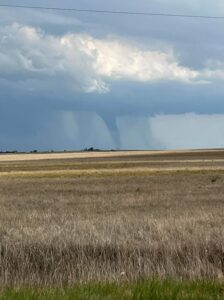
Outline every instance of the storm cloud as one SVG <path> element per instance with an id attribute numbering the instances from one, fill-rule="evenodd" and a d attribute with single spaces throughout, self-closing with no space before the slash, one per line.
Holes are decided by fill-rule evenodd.
<path id="1" fill-rule="evenodd" d="M 224 62 L 223 39 L 220 20 L 208 22 L 193 20 L 129 17 L 102 15 L 77 14 L 28 10 L 20 10 L 1 9 L 0 15 L 0 149 L 5 150 L 48 150 L 81 149 L 92 146 L 104 149 L 158 149 L 223 147 L 224 109 L 223 100 Z M 164 0 L 158 1 L 142 1 L 141 5 L 135 0 L 129 5 L 129 10 L 160 12 L 163 6 L 171 13 L 214 14 L 224 14 L 224 6 L 221 0 L 211 6 L 210 1 L 182 1 L 170 1 L 168 6 Z M 128 1 L 108 3 L 98 0 L 91 2 L 89 8 L 126 9 Z M 61 6 L 61 2 L 47 0 L 47 6 Z M 66 0 L 63 6 L 74 6 L 74 2 Z M 77 2 L 76 6 L 87 6 L 87 1 Z M 46 1 L 40 1 L 40 5 L 46 5 Z"/>

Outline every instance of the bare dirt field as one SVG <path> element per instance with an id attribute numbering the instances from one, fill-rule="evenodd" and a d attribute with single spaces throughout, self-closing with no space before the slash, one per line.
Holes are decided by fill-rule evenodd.
<path id="1" fill-rule="evenodd" d="M 72 154 L 46 154 L 47 158 L 43 154 L 0 156 L 0 286 L 37 285 L 71 285 L 77 282 L 130 280 L 156 277 L 182 279 L 224 279 L 224 151 L 208 151 L 152 152 L 120 152 Z"/>

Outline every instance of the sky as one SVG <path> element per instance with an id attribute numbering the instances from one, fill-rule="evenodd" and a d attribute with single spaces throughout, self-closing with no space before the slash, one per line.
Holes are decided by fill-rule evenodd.
<path id="1" fill-rule="evenodd" d="M 70 150 L 79 150 L 91 147 L 103 149 L 177 149 L 224 148 L 224 20 L 173 18 L 99 14 L 8 8 L 0 8 L 0 151 L 10 151 L 53 150 L 57 151 Z M 224 2 L 220 0 L 182 0 L 128 0 L 119 1 L 87 0 L 33 0 L 32 5 L 86 9 L 137 11 L 159 13 L 224 16 Z M 31 5 L 28 0 L 0 0 L 0 4 Z"/>

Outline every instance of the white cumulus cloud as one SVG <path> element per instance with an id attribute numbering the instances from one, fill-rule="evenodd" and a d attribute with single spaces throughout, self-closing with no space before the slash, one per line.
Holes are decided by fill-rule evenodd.
<path id="1" fill-rule="evenodd" d="M 46 80 L 51 80 L 55 78 L 60 79 L 62 83 L 67 85 L 76 90 L 88 92 L 97 92 L 101 93 L 109 91 L 111 82 L 115 80 L 128 80 L 149 83 L 162 80 L 171 80 L 183 82 L 194 82 L 201 79 L 198 71 L 181 65 L 178 60 L 172 52 L 143 50 L 136 46 L 120 39 L 112 39 L 110 38 L 98 39 L 86 34 L 68 34 L 61 36 L 47 34 L 38 28 L 16 24 L 0 27 L 0 75 L 3 79 L 24 81 L 32 79 L 37 79 L 46 83 Z"/>

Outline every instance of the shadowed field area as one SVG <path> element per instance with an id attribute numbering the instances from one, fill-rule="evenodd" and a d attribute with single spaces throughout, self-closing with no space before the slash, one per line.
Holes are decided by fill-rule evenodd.
<path id="1" fill-rule="evenodd" d="M 0 286 L 71 286 L 78 282 L 106 281 L 115 282 L 147 279 L 153 277 L 165 279 L 170 278 L 181 280 L 223 280 L 224 270 L 224 152 L 220 151 L 200 152 L 193 152 L 138 154 L 132 153 L 125 156 L 103 157 L 68 158 L 23 161 L 0 161 Z"/>

